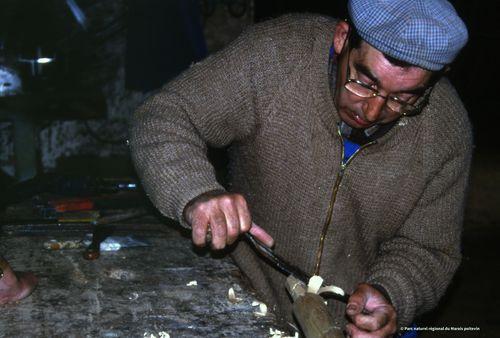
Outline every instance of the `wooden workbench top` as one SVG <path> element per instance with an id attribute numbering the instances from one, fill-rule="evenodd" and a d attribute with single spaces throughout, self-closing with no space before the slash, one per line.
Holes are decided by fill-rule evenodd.
<path id="1" fill-rule="evenodd" d="M 269 329 L 278 327 L 272 314 L 262 317 L 255 315 L 259 308 L 251 306 L 256 297 L 243 283 L 238 270 L 229 258 L 214 258 L 207 254 L 198 254 L 193 251 L 190 240 L 171 227 L 164 231 L 146 234 L 151 247 L 127 248 L 112 252 L 102 252 L 100 258 L 94 261 L 83 260 L 82 249 L 48 250 L 43 247 L 43 243 L 51 239 L 69 239 L 52 235 L 22 236 L 0 236 L 0 251 L 16 271 L 28 270 L 33 271 L 39 279 L 39 284 L 32 295 L 21 302 L 0 307 L 0 337 L 167 337 L 167 333 L 172 337 L 269 337 Z M 242 301 L 232 304 L 228 299 L 228 290 L 231 286 Z M 194 280 L 198 285 L 187 285 Z"/>

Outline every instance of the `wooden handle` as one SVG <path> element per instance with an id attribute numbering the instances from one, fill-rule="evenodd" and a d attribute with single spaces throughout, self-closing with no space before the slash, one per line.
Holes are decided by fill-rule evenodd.
<path id="1" fill-rule="evenodd" d="M 312 293 L 305 293 L 305 295 L 298 297 L 295 301 L 293 307 L 293 312 L 302 330 L 307 338 L 345 338 L 342 330 L 334 325 L 334 321 L 322 297 Z"/>

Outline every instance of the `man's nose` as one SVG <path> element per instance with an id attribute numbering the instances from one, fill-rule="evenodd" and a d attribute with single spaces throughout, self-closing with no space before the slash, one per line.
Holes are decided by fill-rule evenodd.
<path id="1" fill-rule="evenodd" d="M 385 104 L 385 99 L 381 97 L 376 96 L 368 99 L 367 98 L 363 107 L 363 111 L 365 119 L 370 122 L 376 122 L 379 118 L 382 112 L 382 110 Z"/>

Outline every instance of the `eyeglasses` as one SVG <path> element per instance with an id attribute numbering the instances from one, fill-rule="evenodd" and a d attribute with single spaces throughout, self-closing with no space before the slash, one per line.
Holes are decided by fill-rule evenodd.
<path id="1" fill-rule="evenodd" d="M 380 93 L 370 85 L 362 81 L 350 77 L 350 58 L 351 48 L 346 52 L 348 53 L 346 75 L 346 79 L 344 86 L 348 91 L 360 97 L 367 98 L 380 97 L 384 99 L 386 107 L 390 109 L 390 110 L 403 116 L 414 116 L 420 113 L 428 102 L 432 86 L 429 86 L 421 96 L 417 100 L 414 104 L 405 101 L 395 96 L 389 95 L 385 96 Z"/>

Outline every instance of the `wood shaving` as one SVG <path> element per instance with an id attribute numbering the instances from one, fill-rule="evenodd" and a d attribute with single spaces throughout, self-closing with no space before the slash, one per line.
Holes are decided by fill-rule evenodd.
<path id="1" fill-rule="evenodd" d="M 59 241 L 55 239 L 50 240 L 43 243 L 43 247 L 48 250 L 53 250 L 72 249 L 78 249 L 84 247 L 83 241 L 81 240 L 73 240 Z"/>
<path id="2" fill-rule="evenodd" d="M 145 332 L 143 335 L 144 338 L 170 338 L 170 334 L 164 331 L 160 331 L 162 332 L 158 332 L 158 337 L 156 337 L 156 335 L 152 333 Z"/>
<path id="3" fill-rule="evenodd" d="M 321 287 L 318 292 L 318 294 L 327 293 L 333 293 L 338 295 L 343 296 L 345 295 L 345 291 L 341 288 L 333 285 L 328 285 L 330 286 Z"/>
<path id="4" fill-rule="evenodd" d="M 234 289 L 231 286 L 228 291 L 228 298 L 231 303 L 237 303 L 242 301 L 242 299 L 237 297 L 236 296 Z"/>
<path id="5" fill-rule="evenodd" d="M 317 294 L 323 282 L 323 278 L 322 278 L 319 276 L 315 275 L 311 277 L 308 284 L 307 292 Z"/>
<path id="6" fill-rule="evenodd" d="M 320 276 L 314 275 L 316 276 L 311 277 L 309 281 L 308 286 L 307 292 L 316 294 L 329 293 L 333 293 L 338 295 L 343 296 L 345 295 L 345 291 L 341 288 L 333 285 L 330 285 L 322 287 L 320 286 L 323 284 L 323 280 Z"/>
<path id="7" fill-rule="evenodd" d="M 270 328 L 269 331 L 270 338 L 299 338 L 299 336 L 298 332 L 295 332 L 294 336 L 285 336 L 285 333 L 277 329 L 274 329 Z"/>
<path id="8" fill-rule="evenodd" d="M 254 312 L 255 315 L 259 317 L 263 317 L 267 315 L 268 310 L 267 305 L 261 302 L 253 302 L 251 306 L 259 306 L 259 310 Z M 258 303 L 255 305 L 253 305 L 254 303 Z"/>

